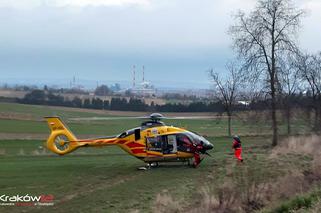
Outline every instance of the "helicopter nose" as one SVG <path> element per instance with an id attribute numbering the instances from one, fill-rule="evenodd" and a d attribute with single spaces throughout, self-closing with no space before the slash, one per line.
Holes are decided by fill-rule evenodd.
<path id="1" fill-rule="evenodd" d="M 211 144 L 209 144 L 207 148 L 209 150 L 213 149 L 215 147 Z"/>
<path id="2" fill-rule="evenodd" d="M 209 143 L 207 143 L 203 145 L 205 150 L 210 150 L 214 148 L 213 144 Z"/>

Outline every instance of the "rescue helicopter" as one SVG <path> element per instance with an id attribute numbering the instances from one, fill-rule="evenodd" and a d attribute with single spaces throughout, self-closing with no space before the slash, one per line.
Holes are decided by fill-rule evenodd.
<path id="1" fill-rule="evenodd" d="M 197 167 L 202 160 L 201 156 L 208 155 L 207 151 L 213 149 L 213 144 L 211 143 L 201 135 L 185 129 L 172 126 L 167 126 L 162 120 L 167 118 L 158 113 L 154 113 L 147 117 L 135 117 L 139 118 L 149 119 L 143 122 L 140 126 L 123 132 L 121 134 L 114 136 L 108 136 L 99 138 L 87 139 L 78 139 L 70 130 L 60 117 L 45 117 L 46 120 L 51 131 L 50 135 L 46 143 L 46 147 L 53 152 L 59 155 L 64 155 L 72 152 L 79 148 L 92 147 L 109 146 L 113 145 L 118 146 L 129 154 L 145 162 L 149 167 L 154 166 L 158 166 L 158 162 L 186 162 L 190 165 Z"/>

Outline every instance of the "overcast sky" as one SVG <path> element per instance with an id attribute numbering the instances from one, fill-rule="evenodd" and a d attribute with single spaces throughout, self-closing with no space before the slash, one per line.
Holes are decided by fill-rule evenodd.
<path id="1" fill-rule="evenodd" d="M 209 82 L 206 72 L 210 67 L 224 73 L 224 64 L 232 58 L 231 43 L 227 31 L 233 20 L 231 15 L 239 10 L 249 11 L 255 4 L 255 0 L 86 0 L 0 0 L 0 83 L 9 78 L 18 79 L 47 79 L 52 77 L 53 81 L 60 79 L 70 79 L 75 75 L 80 79 L 97 80 L 101 83 L 109 81 L 131 81 L 131 71 L 134 64 L 139 68 L 144 64 L 146 68 L 146 78 L 156 84 L 183 86 L 190 84 L 197 87 L 207 87 Z M 297 7 L 306 9 L 308 13 L 304 19 L 299 39 L 301 47 L 311 52 L 321 50 L 321 0 L 296 0 Z"/>

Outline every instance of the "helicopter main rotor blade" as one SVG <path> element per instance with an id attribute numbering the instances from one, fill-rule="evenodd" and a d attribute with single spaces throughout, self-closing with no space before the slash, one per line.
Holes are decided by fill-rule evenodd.
<path id="1" fill-rule="evenodd" d="M 176 116 L 172 117 L 164 117 L 164 119 L 171 120 L 202 120 L 213 119 L 222 118 L 225 116 Z"/>
<path id="2" fill-rule="evenodd" d="M 227 117 L 225 116 L 174 116 L 166 117 L 161 115 L 161 116 L 153 118 L 152 116 L 133 116 L 121 117 L 123 116 L 117 117 L 85 117 L 75 118 L 71 118 L 68 120 L 75 121 L 99 121 L 118 120 L 122 120 L 143 119 L 160 120 L 164 119 L 165 120 L 206 120 L 222 118 Z"/>
<path id="3" fill-rule="evenodd" d="M 96 121 L 113 120 L 120 120 L 137 119 L 149 119 L 149 117 L 142 116 L 144 117 L 89 117 L 73 118 L 69 118 L 69 120 L 74 121 Z"/>

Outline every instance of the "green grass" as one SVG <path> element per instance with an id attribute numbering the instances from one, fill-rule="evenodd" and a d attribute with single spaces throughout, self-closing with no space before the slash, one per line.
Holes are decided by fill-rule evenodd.
<path id="1" fill-rule="evenodd" d="M 117 147 L 93 148 L 83 148 L 65 156 L 57 156 L 42 149 L 43 141 L 6 140 L 0 142 L 0 183 L 1 193 L 9 195 L 22 194 L 36 195 L 51 194 L 55 196 L 55 205 L 51 207 L 43 207 L 39 209 L 32 207 L 0 207 L 8 212 L 20 212 L 24 208 L 37 212 L 68 212 L 77 210 L 77 212 L 125 212 L 136 209 L 142 212 L 151 212 L 157 194 L 166 191 L 182 204 L 189 205 L 199 198 L 199 191 L 202 186 L 218 186 L 224 181 L 226 174 L 226 168 L 235 165 L 235 161 L 231 152 L 231 139 L 224 137 L 214 138 L 210 136 L 209 140 L 215 141 L 215 150 L 209 153 L 213 156 L 206 158 L 197 170 L 186 166 L 172 165 L 166 165 L 147 171 L 137 171 L 137 167 L 144 165 L 143 162 L 125 153 Z M 269 140 L 261 137 L 245 137 L 244 142 L 244 156 L 246 160 L 245 168 L 251 168 L 251 177 L 259 181 L 269 179 L 282 174 L 282 170 L 293 158 L 286 159 L 278 164 L 274 161 L 270 161 L 266 157 L 269 150 L 264 148 Z"/>
<path id="2" fill-rule="evenodd" d="M 225 119 L 219 120 L 166 120 L 167 124 L 181 127 L 206 135 L 215 147 L 210 153 L 213 157 L 206 157 L 198 169 L 180 165 L 166 165 L 147 171 L 138 171 L 137 167 L 144 165 L 143 162 L 127 154 L 117 147 L 91 148 L 81 148 L 65 156 L 57 156 L 44 149 L 44 141 L 36 140 L 0 140 L 0 194 L 12 195 L 21 194 L 37 195 L 46 194 L 52 194 L 55 198 L 55 205 L 51 207 L 6 207 L 0 206 L 0 212 L 20 212 L 24 211 L 43 212 L 127 212 L 135 210 L 142 212 L 152 212 L 157 194 L 162 193 L 169 194 L 186 209 L 193 208 L 199 204 L 200 198 L 200 188 L 205 187 L 212 187 L 217 188 L 225 182 L 231 168 L 234 172 L 233 182 L 241 187 L 246 187 L 245 183 L 270 181 L 287 173 L 289 169 L 295 168 L 303 171 L 308 169 L 311 161 L 310 157 L 299 155 L 288 155 L 277 158 L 269 158 L 271 150 L 270 146 L 271 140 L 269 136 L 244 136 L 248 135 L 270 135 L 269 123 L 262 123 L 252 125 L 238 119 L 233 121 L 233 134 L 243 135 L 242 140 L 243 141 L 245 164 L 239 167 L 233 156 L 231 148 L 231 138 L 225 137 L 227 124 Z M 36 121 L 47 115 L 59 115 L 63 117 L 70 128 L 77 135 L 89 134 L 94 135 L 112 135 L 140 125 L 140 121 L 132 120 L 94 121 L 78 122 L 67 120 L 72 117 L 82 117 L 101 116 L 101 114 L 93 112 L 76 112 L 71 109 L 66 109 L 50 107 L 0 103 L 0 113 L 17 113 L 23 115 L 29 115 L 37 120 L 12 120 L 0 119 L 0 133 L 22 133 L 31 135 L 37 133 L 49 134 L 46 121 Z M 297 121 L 298 125 L 293 128 L 297 131 L 305 125 L 303 121 Z M 249 177 L 246 181 L 241 178 L 245 176 Z M 284 131 L 285 126 L 281 124 L 281 130 Z"/>
<path id="3" fill-rule="evenodd" d="M 31 133 L 29 134 L 36 133 L 49 133 L 49 130 L 47 125 L 45 121 L 39 122 L 41 121 L 28 121 L 12 120 L 8 120 L 0 119 L 0 132 L 5 133 Z"/>
<path id="4" fill-rule="evenodd" d="M 318 207 L 320 207 L 321 192 L 320 188 L 318 188 L 309 193 L 297 196 L 294 198 L 282 203 L 281 205 L 273 209 L 268 211 L 263 211 L 266 213 L 282 213 L 301 212 L 312 212 L 313 209 L 313 208 L 317 208 L 313 205 L 319 205 Z M 314 212 L 320 212 L 315 210 Z"/>
<path id="5" fill-rule="evenodd" d="M 42 141 L 0 141 L 0 150 L 2 154 L 0 157 L 0 183 L 1 193 L 9 195 L 22 194 L 36 195 L 43 194 L 53 194 L 57 203 L 53 208 L 45 207 L 39 210 L 63 212 L 67 210 L 78 208 L 82 208 L 82 212 L 98 212 L 106 210 L 121 212 L 125 212 L 131 209 L 139 209 L 145 211 L 150 211 L 157 193 L 167 190 L 178 199 L 183 201 L 191 199 L 197 191 L 198 184 L 207 180 L 206 175 L 217 169 L 219 170 L 218 163 L 223 161 L 227 158 L 231 159 L 230 150 L 230 139 L 226 138 L 216 138 L 215 149 L 212 153 L 213 157 L 206 158 L 199 168 L 195 170 L 186 166 L 165 166 L 149 171 L 139 171 L 135 169 L 144 163 L 127 154 L 117 147 L 93 148 L 80 149 L 69 155 L 65 156 L 58 156 L 45 152 L 41 149 Z M 61 203 L 64 198 L 77 193 L 76 197 L 64 203 Z M 257 141 L 249 138 L 249 142 L 244 146 L 251 146 Z M 21 209 L 14 207 L 9 210 L 18 213 Z"/>

